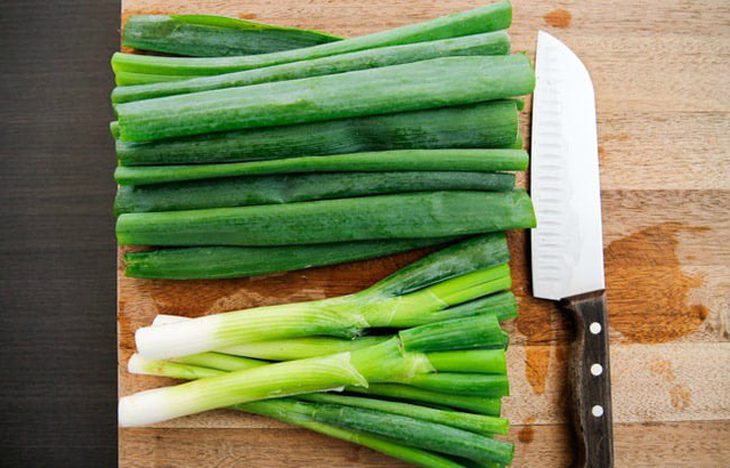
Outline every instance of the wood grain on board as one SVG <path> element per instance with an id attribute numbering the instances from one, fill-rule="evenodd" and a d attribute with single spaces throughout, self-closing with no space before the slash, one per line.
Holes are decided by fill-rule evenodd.
<path id="1" fill-rule="evenodd" d="M 260 429 L 210 429 L 205 437 L 200 436 L 201 430 L 169 428 L 161 429 L 138 428 L 123 430 L 120 435 L 120 457 L 128 467 L 170 466 L 263 467 L 291 466 L 352 467 L 401 467 L 407 465 L 368 449 L 300 429 L 284 428 Z M 616 465 L 622 466 L 654 468 L 661 466 L 692 466 L 723 467 L 730 456 L 730 447 L 724 442 L 730 438 L 730 426 L 721 422 L 686 422 L 665 424 L 617 424 L 614 429 Z M 570 444 L 570 435 L 565 425 L 533 425 L 512 427 L 509 438 L 518 442 L 513 467 L 568 467 L 572 459 L 572 452 L 564 448 Z"/>
<path id="2" fill-rule="evenodd" d="M 533 54 L 537 29 L 547 30 L 568 44 L 588 66 L 596 87 L 609 313 L 617 466 L 720 466 L 730 460 L 730 377 L 726 370 L 730 357 L 730 192 L 730 27 L 730 8 L 725 1 L 514 1 L 513 48 Z M 120 464 L 124 466 L 397 466 L 393 461 L 371 451 L 259 417 L 218 411 L 171 421 L 149 428 L 120 430 Z M 509 438 L 517 444 L 515 466 L 564 466 L 569 463 L 573 446 L 566 428 L 565 387 L 566 346 L 572 335 L 570 324 L 551 303 L 529 298 L 526 234 L 510 234 L 514 291 L 521 301 L 520 319 L 508 325 L 513 344 L 508 353 L 512 393 L 505 403 L 505 412 L 515 425 Z M 160 312 L 193 316 L 252 306 L 313 299 L 357 291 L 422 255 L 424 251 L 358 263 L 251 279 L 182 282 L 133 280 L 119 275 L 119 381 L 121 396 L 172 381 L 126 374 L 124 367 L 134 347 L 133 332 Z M 139 13 L 211 13 L 323 30 L 349 36 L 390 28 L 472 8 L 489 2 L 384 0 L 247 1 L 217 0 L 122 0 L 123 18 Z M 529 115 L 522 115 L 523 131 L 529 143 Z"/>

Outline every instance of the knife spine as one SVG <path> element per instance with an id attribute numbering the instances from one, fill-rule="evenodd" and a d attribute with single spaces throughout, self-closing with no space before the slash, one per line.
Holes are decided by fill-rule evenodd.
<path id="1" fill-rule="evenodd" d="M 537 220 L 537 228 L 532 231 L 533 254 L 532 263 L 533 284 L 543 285 L 549 290 L 557 288 L 565 273 L 565 260 L 561 254 L 562 247 L 561 234 L 564 229 L 566 197 L 564 188 L 567 177 L 563 169 L 565 161 L 561 154 L 564 150 L 562 114 L 562 97 L 559 87 L 554 85 L 560 82 L 560 68 L 553 64 L 557 61 L 556 50 L 551 45 L 540 51 L 540 56 L 536 64 L 536 71 L 538 78 L 534 96 L 533 109 L 533 158 L 531 172 L 531 189 Z"/>

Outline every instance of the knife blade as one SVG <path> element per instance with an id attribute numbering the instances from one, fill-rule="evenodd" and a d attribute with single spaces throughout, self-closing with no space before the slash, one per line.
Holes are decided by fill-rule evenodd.
<path id="1" fill-rule="evenodd" d="M 570 370 L 574 423 L 580 447 L 577 465 L 594 468 L 613 467 L 613 445 L 607 317 L 605 292 L 597 134 L 594 88 L 589 73 L 578 57 L 563 43 L 548 33 L 539 31 L 537 42 L 536 65 L 536 85 L 533 98 L 530 187 L 538 225 L 531 233 L 532 285 L 534 297 L 558 301 L 573 316 L 576 326 L 576 338 L 571 348 Z"/>

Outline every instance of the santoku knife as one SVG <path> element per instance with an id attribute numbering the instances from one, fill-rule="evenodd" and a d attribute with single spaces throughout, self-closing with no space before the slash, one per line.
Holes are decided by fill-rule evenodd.
<path id="1" fill-rule="evenodd" d="M 570 370 L 575 425 L 581 450 L 577 461 L 579 466 L 598 468 L 613 466 L 613 448 L 607 317 L 604 275 L 595 99 L 591 79 L 584 65 L 570 49 L 550 34 L 540 31 L 538 35 L 536 61 L 536 84 L 533 101 L 531 175 L 530 187 L 537 218 L 537 227 L 531 234 L 533 293 L 535 297 L 558 301 L 574 316 L 577 332 L 571 351 Z"/>

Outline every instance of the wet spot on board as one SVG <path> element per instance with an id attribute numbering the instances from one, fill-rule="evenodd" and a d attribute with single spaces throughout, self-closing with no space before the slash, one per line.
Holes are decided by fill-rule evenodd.
<path id="1" fill-rule="evenodd" d="M 679 233 L 688 232 L 692 233 L 703 232 L 708 228 L 692 227 L 676 223 L 662 223 L 642 230 L 611 243 L 605 250 L 609 319 L 610 326 L 620 332 L 627 341 L 641 343 L 656 343 L 672 341 L 696 331 L 708 316 L 708 309 L 702 304 L 688 304 L 690 290 L 700 287 L 703 283 L 702 275 L 688 275 L 683 272 L 676 252 Z"/>
<path id="2" fill-rule="evenodd" d="M 534 430 L 532 426 L 524 426 L 518 433 L 518 440 L 522 443 L 526 444 L 531 443 L 534 439 Z"/>
<path id="3" fill-rule="evenodd" d="M 521 428 L 518 432 L 518 440 L 522 443 L 526 444 L 531 443 L 534 439 L 534 435 L 535 431 L 532 425 L 536 421 L 535 417 L 531 416 L 525 419 L 525 426 Z"/>
<path id="4" fill-rule="evenodd" d="M 689 386 L 683 384 L 679 384 L 673 386 L 669 391 L 670 403 L 677 410 L 682 411 L 690 407 L 692 394 Z M 658 376 L 665 380 L 668 383 L 673 383 L 677 379 L 671 362 L 667 360 L 658 360 L 649 364 L 649 369 L 653 374 Z"/>
<path id="5" fill-rule="evenodd" d="M 545 22 L 551 26 L 559 28 L 565 28 L 569 27 L 572 20 L 572 16 L 569 11 L 561 8 L 559 8 L 550 12 L 544 16 Z"/>
<path id="6" fill-rule="evenodd" d="M 659 360 L 653 362 L 649 364 L 649 368 L 652 373 L 662 378 L 668 382 L 673 382 L 676 377 L 670 361 L 666 360 Z"/>
<path id="7" fill-rule="evenodd" d="M 257 15 L 253 13 L 242 13 L 244 14 L 240 14 L 237 16 L 241 19 L 245 19 L 252 20 L 257 18 Z"/>
<path id="8" fill-rule="evenodd" d="M 531 386 L 535 394 L 540 395 L 545 392 L 546 378 L 549 368 L 551 353 L 551 347 L 545 346 L 528 346 L 526 349 L 526 355 L 525 370 L 527 381 Z"/>
<path id="9" fill-rule="evenodd" d="M 686 410 L 691 404 L 691 395 L 692 397 L 691 389 L 686 385 L 675 385 L 670 391 L 670 399 L 672 406 L 676 409 L 680 411 Z"/>

